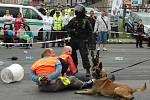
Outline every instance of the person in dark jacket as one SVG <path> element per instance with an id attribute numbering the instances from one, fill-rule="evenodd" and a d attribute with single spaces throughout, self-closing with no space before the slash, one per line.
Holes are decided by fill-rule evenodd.
<path id="1" fill-rule="evenodd" d="M 144 32 L 144 25 L 142 24 L 142 20 L 140 18 L 137 24 L 137 26 L 136 33 L 137 31 L 136 40 L 136 47 L 139 48 L 137 47 L 144 48 L 142 45 Z"/>
<path id="2" fill-rule="evenodd" d="M 90 66 L 91 68 L 90 62 L 88 56 L 88 48 L 87 43 L 88 45 L 88 39 L 91 35 L 92 31 L 92 27 L 88 19 L 85 14 L 86 12 L 85 7 L 81 5 L 77 5 L 74 10 L 75 10 L 75 15 L 77 16 L 70 20 L 70 21 L 67 26 L 67 29 L 69 34 L 71 38 L 70 40 L 70 44 L 69 44 L 72 48 L 72 57 L 75 64 L 77 67 L 78 63 L 77 52 L 76 52 L 79 48 L 80 55 L 81 53 L 82 63 L 85 70 L 86 68 L 86 75 L 87 77 L 90 76 Z"/>
<path id="3" fill-rule="evenodd" d="M 95 50 L 96 48 L 96 33 L 91 32 L 93 33 L 90 35 L 93 35 L 89 37 L 90 42 L 87 44 L 89 44 L 88 47 L 89 45 L 89 50 Z M 90 17 L 89 15 L 88 19 L 92 26 L 92 30 L 94 31 L 94 28 L 97 17 L 96 18 L 95 14 L 93 10 L 90 11 Z"/>

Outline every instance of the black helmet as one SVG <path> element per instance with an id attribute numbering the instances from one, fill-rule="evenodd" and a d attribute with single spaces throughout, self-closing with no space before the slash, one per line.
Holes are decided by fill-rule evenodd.
<path id="1" fill-rule="evenodd" d="M 82 5 L 78 5 L 74 8 L 75 14 L 77 17 L 84 17 L 86 12 L 85 7 Z"/>

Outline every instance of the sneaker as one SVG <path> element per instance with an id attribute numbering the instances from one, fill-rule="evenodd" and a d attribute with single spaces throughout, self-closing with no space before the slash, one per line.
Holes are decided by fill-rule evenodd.
<path id="1" fill-rule="evenodd" d="M 100 50 L 100 47 L 97 47 L 97 50 Z"/>
<path id="2" fill-rule="evenodd" d="M 120 43 L 123 41 L 119 40 L 117 41 Z"/>
<path id="3" fill-rule="evenodd" d="M 104 46 L 103 51 L 107 51 L 107 50 Z"/>
<path id="4" fill-rule="evenodd" d="M 112 39 L 111 42 L 114 42 L 114 39 Z"/>
<path id="5" fill-rule="evenodd" d="M 142 46 L 140 46 L 140 48 L 145 48 Z"/>
<path id="6" fill-rule="evenodd" d="M 111 42 L 110 38 L 109 40 L 108 38 L 107 42 Z"/>

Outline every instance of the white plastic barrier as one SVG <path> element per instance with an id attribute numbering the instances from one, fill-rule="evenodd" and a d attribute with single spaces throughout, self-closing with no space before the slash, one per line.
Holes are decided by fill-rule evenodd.
<path id="1" fill-rule="evenodd" d="M 3 69 L 2 68 L 1 74 L 1 78 L 4 83 L 9 83 L 13 82 L 20 81 L 23 79 L 24 75 L 24 70 L 22 66 L 18 64 L 14 64 L 10 65 L 10 66 Z"/>

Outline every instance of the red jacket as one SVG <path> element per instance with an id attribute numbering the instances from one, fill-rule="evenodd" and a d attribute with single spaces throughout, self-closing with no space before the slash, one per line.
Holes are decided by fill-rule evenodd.
<path id="1" fill-rule="evenodd" d="M 23 24 L 25 24 L 25 20 L 21 17 L 17 17 L 19 18 L 16 18 L 14 24 L 14 28 L 16 31 L 20 29 L 20 25 Z"/>

